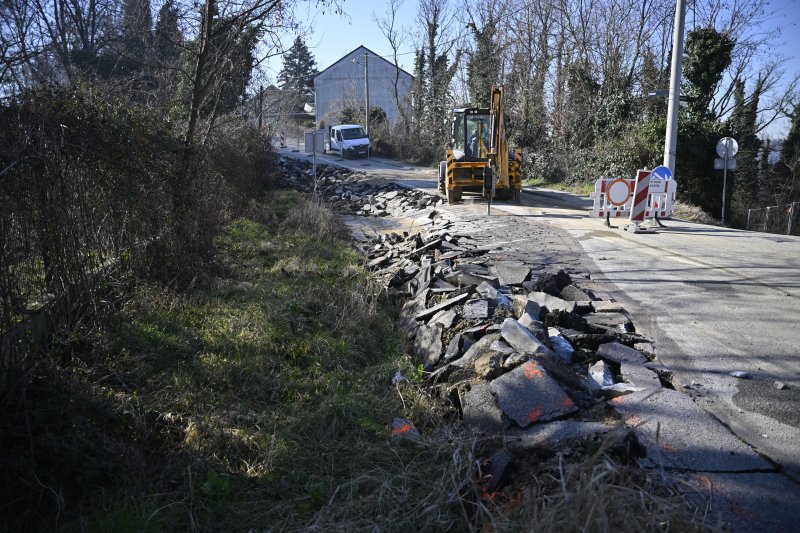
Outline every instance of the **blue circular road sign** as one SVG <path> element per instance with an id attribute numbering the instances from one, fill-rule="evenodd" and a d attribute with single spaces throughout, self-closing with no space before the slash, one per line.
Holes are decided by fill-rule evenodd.
<path id="1" fill-rule="evenodd" d="M 659 166 L 652 170 L 651 175 L 654 179 L 669 180 L 672 178 L 672 172 L 668 167 L 664 166 Z"/>

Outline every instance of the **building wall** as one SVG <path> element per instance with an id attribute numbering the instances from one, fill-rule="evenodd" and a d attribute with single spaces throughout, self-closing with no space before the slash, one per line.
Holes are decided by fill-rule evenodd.
<path id="1" fill-rule="evenodd" d="M 386 113 L 390 124 L 394 124 L 399 120 L 400 115 L 393 98 L 393 87 L 396 74 L 396 67 L 361 46 L 318 75 L 313 81 L 316 95 L 316 120 L 318 125 L 323 120 L 326 126 L 336 125 L 338 112 L 344 107 L 353 107 L 361 111 L 362 116 L 365 103 L 364 86 L 364 52 L 368 53 L 370 107 L 381 107 Z M 398 86 L 401 102 L 408 98 L 413 77 L 401 70 Z M 364 123 L 363 117 L 358 123 Z M 354 64 L 353 59 L 359 62 Z"/>

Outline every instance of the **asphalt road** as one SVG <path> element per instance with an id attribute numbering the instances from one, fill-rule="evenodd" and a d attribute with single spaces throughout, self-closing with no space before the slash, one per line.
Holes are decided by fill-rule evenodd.
<path id="1" fill-rule="evenodd" d="M 653 233 L 635 234 L 605 226 L 602 221 L 587 216 L 592 201 L 569 194 L 539 189 L 525 189 L 521 206 L 495 202 L 492 209 L 557 226 L 573 237 L 572 248 L 582 256 L 585 269 L 602 289 L 628 309 L 639 331 L 656 341 L 657 358 L 674 373 L 677 389 L 690 395 L 696 402 L 796 481 L 800 481 L 800 278 L 800 238 L 736 230 L 673 220 Z M 436 170 L 376 159 L 344 161 L 346 166 L 386 177 L 404 185 L 436 193 Z M 465 195 L 464 206 L 445 207 L 450 210 L 481 206 L 482 200 Z M 335 157 L 325 156 L 317 162 L 343 164 Z M 747 372 L 748 380 L 730 376 L 733 371 Z M 785 384 L 785 389 L 777 389 L 776 382 Z"/>
<path id="2" fill-rule="evenodd" d="M 626 305 L 640 330 L 655 340 L 658 358 L 675 374 L 677 387 L 693 397 L 696 402 L 727 425 L 737 436 L 786 470 L 795 480 L 800 480 L 800 273 L 800 238 L 743 231 L 672 220 L 654 233 L 633 234 L 589 218 L 583 209 L 586 201 L 563 194 L 533 191 L 523 197 L 537 219 L 560 227 L 573 236 L 586 255 L 585 264 L 592 277 L 609 294 Z M 744 380 L 730 375 L 734 371 L 745 371 L 750 377 Z M 508 206 L 510 211 L 525 210 L 529 207 Z M 786 389 L 777 389 L 776 382 L 785 384 Z"/>

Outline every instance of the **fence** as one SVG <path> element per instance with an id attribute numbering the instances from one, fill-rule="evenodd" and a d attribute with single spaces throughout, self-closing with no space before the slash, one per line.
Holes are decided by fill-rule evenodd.
<path id="1" fill-rule="evenodd" d="M 800 202 L 794 202 L 790 204 L 748 210 L 746 229 L 755 231 L 791 235 L 800 235 Z"/>

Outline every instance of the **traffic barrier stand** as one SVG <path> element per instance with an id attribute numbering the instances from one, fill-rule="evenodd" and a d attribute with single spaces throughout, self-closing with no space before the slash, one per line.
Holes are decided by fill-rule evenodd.
<path id="1" fill-rule="evenodd" d="M 670 217 L 677 189 L 677 185 L 676 181 L 672 179 L 668 180 L 655 179 L 651 179 L 650 182 L 647 208 L 645 218 L 654 220 L 659 226 L 664 227 L 660 220 Z"/>
<path id="2" fill-rule="evenodd" d="M 615 218 L 620 218 L 628 216 L 630 212 L 632 183 L 634 180 L 619 178 L 601 178 L 596 181 L 595 190 L 592 196 L 594 201 L 591 213 L 593 217 L 605 218 L 605 222 L 607 226 L 611 227 L 610 219 Z"/>
<path id="3" fill-rule="evenodd" d="M 651 229 L 640 225 L 644 222 L 649 200 L 649 189 L 651 180 L 650 171 L 645 169 L 637 171 L 629 219 L 630 222 L 624 226 L 624 230 L 636 233 L 649 231 Z"/>
<path id="4" fill-rule="evenodd" d="M 620 178 L 599 178 L 595 184 L 595 191 L 590 195 L 593 199 L 593 207 L 589 214 L 593 217 L 604 218 L 606 226 L 613 227 L 610 220 L 615 219 L 628 218 L 636 227 L 646 219 L 652 219 L 660 226 L 664 227 L 659 219 L 670 218 L 677 187 L 675 180 L 649 179 L 649 183 L 646 187 L 647 195 L 640 190 L 636 196 L 638 177 L 650 176 L 650 172 L 646 169 L 638 171 L 637 178 L 632 179 Z M 634 196 L 640 200 L 636 206 L 637 218 L 635 222 L 631 219 Z"/>

